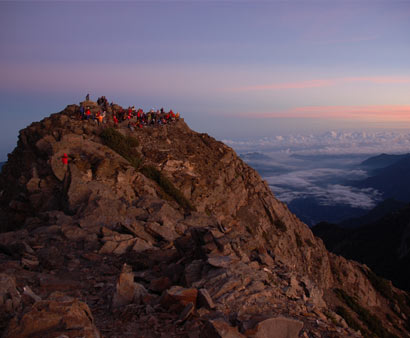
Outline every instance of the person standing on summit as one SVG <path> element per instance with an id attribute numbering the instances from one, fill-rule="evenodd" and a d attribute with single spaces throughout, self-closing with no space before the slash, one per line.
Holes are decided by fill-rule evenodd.
<path id="1" fill-rule="evenodd" d="M 89 101 L 90 97 L 89 92 L 86 96 L 86 101 Z"/>

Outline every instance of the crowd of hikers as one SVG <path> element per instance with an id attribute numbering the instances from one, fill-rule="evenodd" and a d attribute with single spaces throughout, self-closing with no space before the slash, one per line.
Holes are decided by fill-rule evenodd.
<path id="1" fill-rule="evenodd" d="M 125 109 L 112 103 L 110 105 L 105 96 L 99 97 L 97 101 L 98 109 L 86 105 L 89 100 L 89 94 L 87 94 L 86 101 L 81 104 L 77 113 L 78 118 L 82 120 L 90 120 L 99 125 L 108 124 L 113 124 L 116 126 L 124 121 L 128 121 L 128 128 L 133 131 L 137 128 L 142 128 L 145 126 L 157 126 L 169 124 L 179 119 L 181 114 L 175 113 L 171 110 L 167 112 L 162 108 L 159 110 L 150 109 L 152 110 L 145 112 L 141 109 L 137 109 L 133 106 Z"/>

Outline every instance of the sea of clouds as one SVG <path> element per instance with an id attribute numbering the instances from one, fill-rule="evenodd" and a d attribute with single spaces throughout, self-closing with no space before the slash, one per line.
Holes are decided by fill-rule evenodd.
<path id="1" fill-rule="evenodd" d="M 226 144 L 234 148 L 248 164 L 255 168 L 268 183 L 277 197 L 281 200 L 288 203 L 297 198 L 308 198 L 315 199 L 318 204 L 330 206 L 343 205 L 356 208 L 371 209 L 381 200 L 381 194 L 373 189 L 361 189 L 354 186 L 354 182 L 367 178 L 368 174 L 359 164 L 367 158 L 383 153 L 396 154 L 410 152 L 410 132 L 402 130 L 388 130 L 386 131 L 330 131 L 318 134 L 274 136 L 251 140 L 223 140 Z"/>
<path id="2" fill-rule="evenodd" d="M 407 130 L 391 130 L 369 131 L 333 131 L 335 130 L 317 134 L 298 134 L 278 135 L 271 137 L 265 137 L 257 139 L 241 140 L 223 140 L 224 143 L 232 147 L 239 152 L 248 151 L 275 152 L 305 154 L 326 154 L 330 155 L 339 154 L 365 154 L 396 153 L 405 153 L 410 152 L 410 132 Z"/>

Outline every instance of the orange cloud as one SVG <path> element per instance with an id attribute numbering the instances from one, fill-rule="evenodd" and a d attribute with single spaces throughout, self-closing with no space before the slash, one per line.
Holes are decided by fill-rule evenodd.
<path id="1" fill-rule="evenodd" d="M 373 77 L 347 77 L 328 79 L 318 79 L 302 81 L 292 82 L 285 82 L 263 85 L 249 86 L 245 86 L 231 89 L 231 91 L 237 92 L 258 91 L 285 90 L 290 89 L 302 89 L 322 87 L 328 87 L 337 85 L 341 84 L 356 83 L 388 84 L 397 84 L 410 83 L 410 77 L 398 76 L 375 76 Z"/>
<path id="2" fill-rule="evenodd" d="M 245 116 L 261 118 L 273 118 L 277 117 L 296 118 L 318 118 L 349 119 L 353 119 L 375 121 L 401 121 L 410 122 L 410 105 L 368 105 L 366 106 L 306 106 L 293 108 L 285 111 L 266 113 L 256 113 L 242 114 Z"/>

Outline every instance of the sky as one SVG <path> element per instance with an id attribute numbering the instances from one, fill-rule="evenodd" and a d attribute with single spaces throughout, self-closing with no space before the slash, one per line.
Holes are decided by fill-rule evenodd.
<path id="1" fill-rule="evenodd" d="M 180 112 L 192 129 L 207 133 L 219 139 L 257 138 L 302 131 L 307 132 L 333 129 L 410 128 L 410 1 L 328 1 L 199 1 L 4 1 L 0 0 L 0 139 L 0 161 L 4 160 L 16 143 L 19 130 L 31 123 L 63 109 L 66 105 L 82 101 L 88 92 L 93 100 L 102 95 L 123 106 L 134 105 L 145 110 L 162 107 Z"/>

